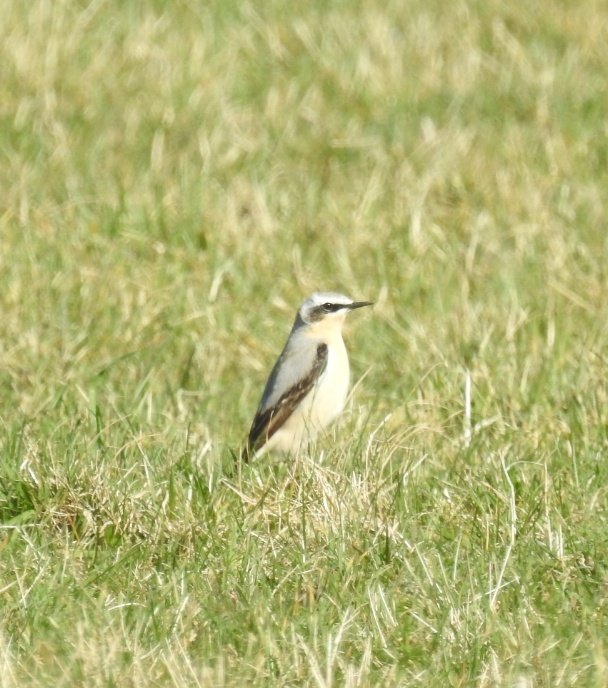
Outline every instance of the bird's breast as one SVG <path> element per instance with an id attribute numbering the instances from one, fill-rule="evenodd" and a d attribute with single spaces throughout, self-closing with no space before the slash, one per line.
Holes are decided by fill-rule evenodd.
<path id="1" fill-rule="evenodd" d="M 311 419 L 316 426 L 324 427 L 333 421 L 343 410 L 348 392 L 350 377 L 349 363 L 347 354 L 342 338 L 336 342 L 328 343 L 328 358 L 326 367 L 319 381 L 311 407 Z"/>

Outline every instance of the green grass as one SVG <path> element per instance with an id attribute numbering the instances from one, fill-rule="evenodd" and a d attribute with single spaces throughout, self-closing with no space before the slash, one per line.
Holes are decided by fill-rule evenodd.
<path id="1" fill-rule="evenodd" d="M 594 0 L 525 3 L 356 0 L 332 2 L 155 2 L 8 0 L 0 27 L 0 663 L 0 686 L 258 686 L 604 686 L 608 684 L 608 277 L 607 9 Z M 351 317 L 346 333 L 356 389 L 342 421 L 303 456 L 291 462 L 266 458 L 230 474 L 231 454 L 245 436 L 263 384 L 302 298 L 320 288 L 376 300 L 374 310 Z"/>

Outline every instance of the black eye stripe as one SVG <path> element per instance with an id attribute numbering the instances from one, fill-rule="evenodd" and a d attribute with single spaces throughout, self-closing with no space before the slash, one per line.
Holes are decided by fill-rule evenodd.
<path id="1" fill-rule="evenodd" d="M 331 313 L 334 313 L 348 307 L 347 304 L 326 302 L 313 307 L 308 312 L 308 320 L 311 322 L 315 322 L 321 320 L 325 316 Z"/>
<path id="2" fill-rule="evenodd" d="M 344 305 L 343 304 L 339 304 L 331 303 L 328 302 L 323 304 L 318 308 L 323 312 L 326 313 L 336 312 L 344 307 Z"/>

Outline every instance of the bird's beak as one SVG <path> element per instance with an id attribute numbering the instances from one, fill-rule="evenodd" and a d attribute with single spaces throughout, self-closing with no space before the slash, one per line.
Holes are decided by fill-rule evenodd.
<path id="1" fill-rule="evenodd" d="M 354 302 L 349 305 L 348 304 L 348 308 L 352 310 L 363 307 L 373 305 L 374 302 L 364 301 L 360 301 L 362 302 Z"/>

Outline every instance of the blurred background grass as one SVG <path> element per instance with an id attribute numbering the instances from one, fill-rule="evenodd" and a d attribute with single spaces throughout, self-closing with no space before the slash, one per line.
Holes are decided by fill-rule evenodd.
<path id="1" fill-rule="evenodd" d="M 277 2 L 7 2 L 0 32 L 0 302 L 1 476 L 5 685 L 106 685 L 308 684 L 313 685 L 605 685 L 607 354 L 606 256 L 608 11 L 597 1 L 551 3 L 315 1 L 296 7 Z M 246 433 L 262 384 L 304 295 L 321 288 L 377 300 L 374 312 L 349 324 L 347 335 L 355 381 L 363 377 L 341 428 L 301 466 L 263 462 L 235 481 L 222 479 L 221 464 Z M 472 375 L 472 409 L 466 418 L 465 369 Z"/>

